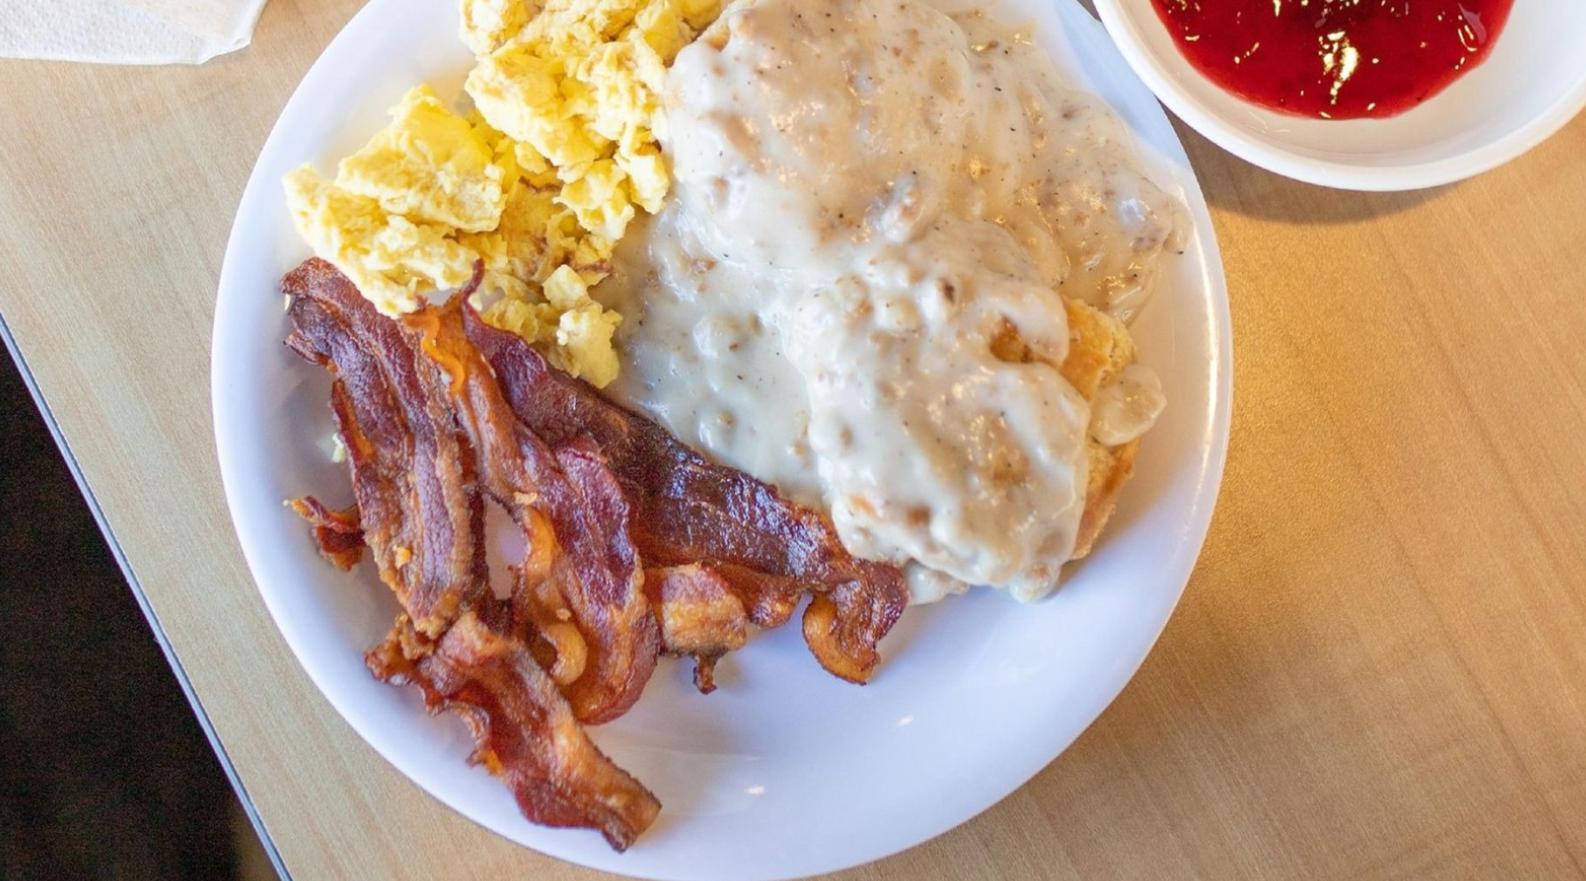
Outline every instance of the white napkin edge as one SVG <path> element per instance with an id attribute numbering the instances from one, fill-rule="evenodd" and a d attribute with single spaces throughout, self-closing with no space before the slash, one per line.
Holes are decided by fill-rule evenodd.
<path id="1" fill-rule="evenodd" d="M 146 7 L 148 0 L 81 2 L 63 4 L 47 13 L 29 0 L 0 0 L 0 57 L 7 58 L 144 66 L 167 64 L 200 64 L 248 46 L 266 0 L 250 0 L 231 24 L 209 29 L 208 35 L 180 29 Z M 96 34 L 106 27 L 119 31 L 110 46 L 98 41 Z"/>

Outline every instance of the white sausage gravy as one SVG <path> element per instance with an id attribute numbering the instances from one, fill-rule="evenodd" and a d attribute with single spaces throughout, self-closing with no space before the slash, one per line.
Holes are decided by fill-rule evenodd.
<path id="1" fill-rule="evenodd" d="M 1061 297 L 1078 298 L 1127 320 L 1149 297 L 1161 257 L 1175 242 L 1176 204 L 1135 169 L 1121 125 L 1097 99 L 1060 87 L 1038 47 L 977 15 L 951 17 L 915 0 L 740 0 L 676 60 L 668 78 L 667 130 L 658 133 L 674 174 L 674 196 L 660 215 L 630 231 L 598 296 L 622 312 L 623 374 L 608 392 L 655 417 L 684 442 L 830 512 L 842 540 L 855 555 L 905 564 L 917 603 L 973 583 L 1001 586 L 1023 601 L 1048 594 L 1073 551 L 1087 485 L 1087 433 L 1108 444 L 1124 443 L 1150 428 L 1162 406 L 1161 386 L 1146 367 L 1131 367 L 1090 406 L 1057 371 L 1070 343 Z M 993 355 L 993 339 L 1012 331 L 1034 358 L 1008 362 Z"/>

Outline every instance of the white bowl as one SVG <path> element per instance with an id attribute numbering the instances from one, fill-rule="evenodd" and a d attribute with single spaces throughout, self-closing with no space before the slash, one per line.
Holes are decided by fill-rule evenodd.
<path id="1" fill-rule="evenodd" d="M 1337 188 L 1380 191 L 1414 189 L 1445 184 L 1478 174 L 1515 158 L 1553 134 L 1586 105 L 1586 3 L 1581 0 L 1515 0 L 1509 19 L 1485 61 L 1440 93 L 1411 111 L 1390 118 L 1337 121 L 1306 119 L 1265 110 L 1224 91 L 1189 64 L 1153 8 L 1152 0 L 1093 0 L 1099 16 L 1131 67 L 1169 109 L 1211 141 L 1253 164 L 1294 179 Z"/>

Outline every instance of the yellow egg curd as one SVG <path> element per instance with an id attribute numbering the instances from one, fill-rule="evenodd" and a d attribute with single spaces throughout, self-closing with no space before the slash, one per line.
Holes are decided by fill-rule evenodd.
<path id="1" fill-rule="evenodd" d="M 666 126 L 661 96 L 669 62 L 720 10 L 720 0 L 554 0 L 541 8 L 524 0 L 462 0 L 462 39 L 479 57 L 464 86 L 475 107 L 467 116 L 453 111 L 427 84 L 414 87 L 390 113 L 392 119 L 366 146 L 341 161 L 331 181 L 307 164 L 285 176 L 286 197 L 297 230 L 318 256 L 335 264 L 385 315 L 404 315 L 467 284 L 481 261 L 485 277 L 472 302 L 489 324 L 518 334 L 540 349 L 553 364 L 600 387 L 616 378 L 620 366 L 611 339 L 622 317 L 591 299 L 589 289 L 610 273 L 610 256 L 637 210 L 658 212 L 669 188 L 669 174 L 655 135 Z"/>

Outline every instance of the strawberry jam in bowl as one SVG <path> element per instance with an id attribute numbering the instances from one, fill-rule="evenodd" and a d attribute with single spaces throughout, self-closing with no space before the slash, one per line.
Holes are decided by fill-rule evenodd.
<path id="1" fill-rule="evenodd" d="M 1220 86 L 1259 106 L 1303 116 L 1333 119 L 1392 116 L 1412 109 L 1444 89 L 1484 60 L 1507 19 L 1513 0 L 1152 0 L 1157 13 L 1176 38 L 1181 52 L 1192 65 Z"/>
<path id="2" fill-rule="evenodd" d="M 1261 167 L 1305 182 L 1357 190 L 1408 190 L 1446 184 L 1489 170 L 1541 143 L 1586 106 L 1586 53 L 1579 50 L 1586 31 L 1586 3 L 1572 0 L 1095 0 L 1097 12 L 1128 62 L 1168 108 L 1217 145 Z"/>

